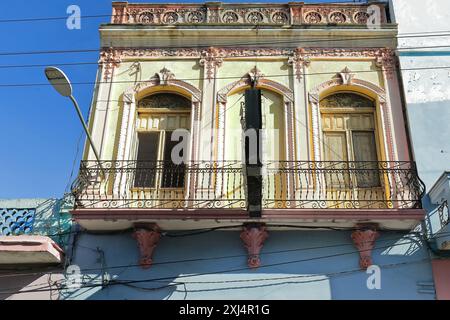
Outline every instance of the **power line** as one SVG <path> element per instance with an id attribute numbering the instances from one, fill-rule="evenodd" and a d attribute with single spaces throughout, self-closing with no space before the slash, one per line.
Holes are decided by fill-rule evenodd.
<path id="1" fill-rule="evenodd" d="M 166 46 L 137 47 L 136 49 L 181 49 L 204 48 L 208 48 L 212 46 L 217 47 L 230 47 L 234 48 L 238 46 L 252 47 L 264 45 L 289 44 L 327 42 L 353 41 L 372 40 L 381 40 L 409 38 L 415 38 L 446 37 L 450 37 L 450 31 L 446 31 L 449 33 L 431 35 L 433 34 L 420 34 L 418 33 L 409 35 L 383 36 L 353 36 L 328 38 L 330 37 L 293 40 L 265 41 L 258 42 L 258 41 L 249 43 L 249 41 L 244 42 L 222 43 L 223 44 L 217 43 L 193 44 L 189 46 L 180 46 L 178 45 Z M 0 56 L 36 55 L 75 53 L 81 53 L 100 52 L 102 48 L 97 49 L 76 49 L 54 50 L 25 51 L 9 52 L 0 52 Z M 418 49 L 429 48 L 445 48 L 450 47 L 450 45 L 443 46 L 415 47 L 409 47 L 399 48 L 398 50 Z M 338 47 L 341 49 L 350 48 L 355 49 L 355 45 L 350 47 Z"/>
<path id="2" fill-rule="evenodd" d="M 43 17 L 22 18 L 18 18 L 6 19 L 0 20 L 0 23 L 8 23 L 27 22 L 50 21 L 66 20 L 71 16 L 67 15 L 65 16 Z M 117 14 L 115 15 L 111 13 L 109 14 L 104 13 L 106 14 L 96 14 L 84 15 L 80 15 L 79 19 L 87 19 L 104 18 L 121 17 L 124 15 L 122 14 Z M 349 3 L 349 0 L 339 1 L 336 0 L 331 3 L 338 4 L 345 4 Z M 134 25 L 142 25 L 138 23 L 137 23 Z M 163 4 L 160 5 L 163 7 Z"/>
<path id="3" fill-rule="evenodd" d="M 150 279 L 130 280 L 123 280 L 119 283 L 114 282 L 105 285 L 125 284 L 145 283 L 150 282 L 156 282 L 174 279 L 187 278 L 197 277 L 207 275 L 220 274 L 224 273 L 245 271 L 252 270 L 249 266 L 244 268 L 230 269 L 218 271 L 201 273 L 190 275 L 176 275 L 168 277 L 154 278 Z M 349 255 L 362 252 L 382 249 L 386 249 L 398 246 L 409 244 L 414 244 L 418 241 L 412 241 L 410 242 L 402 242 L 398 244 L 391 245 L 382 247 L 376 247 L 371 249 L 341 253 L 323 256 L 314 257 L 305 259 L 295 260 L 263 265 L 259 267 L 259 269 L 290 264 L 313 261 L 323 259 L 331 258 L 341 256 Z M 94 287 L 101 286 L 105 286 L 103 282 L 102 284 L 90 285 L 83 285 L 77 289 Z M 49 291 L 47 290 L 28 290 L 26 291 L 21 291 L 20 293 Z M 103 268 L 100 270 L 105 270 L 108 268 Z M 412 263 L 411 262 L 407 262 L 402 264 Z M 423 259 L 424 260 L 428 260 L 431 258 Z M 358 270 L 360 273 L 361 271 L 359 268 Z"/>
<path id="4" fill-rule="evenodd" d="M 351 255 L 360 252 L 370 251 L 382 249 L 386 249 L 391 248 L 396 246 L 408 244 L 408 242 L 403 242 L 403 243 L 391 245 L 390 246 L 378 247 L 371 249 L 341 253 L 324 256 L 315 257 L 304 259 L 281 262 L 263 265 L 260 266 L 259 269 L 290 264 L 314 261 L 317 260 L 331 258 L 340 256 Z M 122 280 L 122 283 L 132 284 L 136 283 L 149 282 L 153 282 L 161 280 L 169 280 L 174 279 L 196 277 L 206 275 L 219 274 L 233 272 L 247 271 L 253 269 L 249 267 L 244 267 L 246 268 L 229 269 L 218 271 L 201 273 L 192 275 L 179 275 L 168 277 L 156 278 L 152 279 L 134 280 Z M 411 241 L 410 244 L 417 243 L 416 241 Z"/>
<path id="5" fill-rule="evenodd" d="M 243 257 L 248 257 L 248 254 L 240 254 L 238 255 L 232 255 L 215 257 L 199 258 L 180 260 L 157 262 L 153 263 L 152 266 L 182 263 L 195 262 L 214 260 L 229 259 Z M 340 244 L 336 244 L 324 246 L 319 246 L 303 248 L 298 248 L 265 252 L 261 252 L 260 255 L 266 255 L 284 253 L 292 252 L 313 250 L 333 248 L 347 246 L 352 246 L 352 243 L 342 243 Z M 85 272 L 101 270 L 105 269 L 105 270 L 126 268 L 133 267 L 141 267 L 141 264 L 129 264 L 125 265 L 120 265 L 112 266 L 105 268 L 90 268 L 79 270 Z M 11 274 L 0 274 L 0 278 L 5 277 L 14 277 L 26 275 L 32 275 L 47 274 L 44 272 L 40 273 L 33 273 Z M 414 237 L 414 235 L 418 237 L 420 234 L 415 232 L 407 234 L 403 234 L 403 238 Z M 376 241 L 379 242 L 386 242 L 394 240 L 402 240 L 396 237 L 394 238 L 389 238 Z M 416 241 L 409 242 L 402 242 L 400 245 L 411 243 L 416 243 Z M 232 227 L 241 228 L 243 225 L 238 225 L 236 226 L 231 226 Z M 96 251 L 94 248 L 83 247 L 91 250 Z M 445 236 L 443 232 L 438 238 Z M 341 230 L 344 231 L 351 231 L 355 228 L 347 230 Z M 267 225 L 267 227 L 272 227 L 275 225 Z M 373 248 L 373 250 L 380 249 L 378 248 Z M 390 247 L 397 245 L 387 246 Z M 218 231 L 218 228 L 214 229 Z M 358 251 L 352 251 L 354 253 Z M 339 230 L 333 230 L 336 231 L 341 231 Z M 423 241 L 423 239 L 419 239 Z M 192 234 L 188 235 L 191 236 Z"/>
<path id="6" fill-rule="evenodd" d="M 71 85 L 83 85 L 106 84 L 123 84 L 130 83 L 135 84 L 147 82 L 150 80 L 133 80 L 111 81 L 100 81 L 72 82 Z M 401 71 L 436 70 L 443 70 L 450 69 L 450 66 L 436 66 L 434 67 L 427 67 L 405 68 L 398 68 L 394 67 L 391 69 L 381 69 L 381 71 L 390 71 L 397 70 Z M 45 86 L 49 86 L 52 84 L 48 83 L 28 83 L 20 84 L 16 83 L 10 84 L 0 84 L 0 88 L 5 87 L 9 88 L 20 87 L 32 87 Z M 225 77 L 213 77 L 209 78 L 205 77 L 199 78 L 177 78 L 177 80 L 190 81 L 213 79 L 218 80 L 224 80 L 241 79 L 243 76 L 227 76 Z M 333 72 L 325 72 L 305 73 L 301 75 L 307 76 L 335 74 L 341 71 L 337 71 Z M 264 75 L 265 78 L 287 77 L 293 76 L 289 74 L 274 74 L 272 75 Z M 353 73 L 379 73 L 379 70 L 364 70 L 354 71 L 352 70 Z M 109 99 L 111 100 L 95 100 L 98 102 L 121 101 L 117 100 Z"/>
<path id="7" fill-rule="evenodd" d="M 348 275 L 350 274 L 362 272 L 360 268 L 357 269 L 352 269 L 316 275 L 303 275 L 268 278 L 241 279 L 218 281 L 185 281 L 181 282 L 177 281 L 173 281 L 169 284 L 163 286 L 152 288 L 140 287 L 136 286 L 131 283 L 113 279 L 108 281 L 108 283 L 103 283 L 93 284 L 76 289 L 101 287 L 107 287 L 113 285 L 122 285 L 145 291 L 154 291 L 176 286 L 190 284 L 213 284 L 236 283 L 261 282 L 288 280 L 307 278 L 308 280 L 291 282 L 279 282 L 265 285 L 261 284 L 253 286 L 230 287 L 216 288 L 207 288 L 192 290 L 186 290 L 186 286 L 184 291 L 174 290 L 178 292 L 191 292 L 212 291 L 225 290 L 240 289 L 253 288 L 286 284 L 298 284 L 328 280 L 323 278 L 315 279 L 308 279 L 309 278 L 317 278 L 320 276 L 329 278 Z M 419 260 L 390 264 L 380 265 L 379 267 L 384 269 L 388 268 L 399 267 L 408 265 L 419 264 L 429 261 L 429 259 L 421 259 Z M 18 291 L 0 292 L 0 294 L 18 294 L 36 292 L 47 292 L 52 289 L 44 287 L 38 289 L 23 291 Z M 61 284 L 56 281 L 53 283 L 57 286 Z M 158 283 L 163 281 L 154 281 Z M 59 288 L 59 290 L 67 288 Z"/>
<path id="8" fill-rule="evenodd" d="M 184 285 L 184 291 L 178 290 L 173 291 L 186 293 L 211 291 L 232 290 L 238 290 L 252 288 L 259 288 L 263 287 L 290 284 L 298 284 L 325 281 L 329 279 L 326 279 L 341 276 L 362 272 L 360 268 L 357 269 L 353 269 L 335 272 L 316 275 L 302 275 L 281 277 L 265 278 L 243 279 L 216 281 L 185 281 L 181 282 L 177 281 L 173 281 L 169 284 L 163 286 L 151 288 L 145 287 L 141 287 L 115 279 L 111 280 L 106 286 L 111 284 L 116 285 L 121 285 L 131 287 L 139 290 L 150 291 L 154 291 L 163 289 L 180 285 Z M 278 282 L 266 284 L 261 284 L 250 286 L 226 287 L 205 288 L 190 290 L 185 289 L 187 284 L 216 284 L 239 283 L 262 282 L 302 279 L 304 278 L 308 279 L 303 281 L 298 281 Z M 422 259 L 414 261 L 381 265 L 379 267 L 384 269 L 422 263 L 429 261 L 429 259 Z M 317 278 L 320 276 L 328 278 Z"/>

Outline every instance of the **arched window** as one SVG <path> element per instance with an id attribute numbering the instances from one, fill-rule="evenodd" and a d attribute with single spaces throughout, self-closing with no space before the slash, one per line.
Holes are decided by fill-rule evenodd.
<path id="1" fill-rule="evenodd" d="M 179 94 L 163 92 L 150 95 L 139 100 L 137 104 L 138 108 L 138 126 L 137 168 L 134 186 L 142 188 L 183 188 L 185 180 L 185 169 L 184 164 L 180 164 L 172 158 L 172 152 L 175 146 L 179 144 L 183 138 L 173 141 L 172 135 L 175 130 L 180 129 L 189 130 L 190 126 L 191 100 Z M 177 155 L 184 160 L 187 155 L 183 148 Z"/>
<path id="2" fill-rule="evenodd" d="M 279 94 L 266 89 L 261 89 L 261 105 L 262 127 L 263 131 L 262 138 L 262 150 L 261 154 L 263 162 L 274 161 L 281 161 L 286 160 L 285 121 L 284 120 L 285 112 L 283 97 Z M 241 90 L 228 96 L 227 105 L 225 112 L 225 141 L 224 154 L 225 160 L 243 160 L 242 148 L 243 144 L 242 135 L 242 122 L 244 97 L 245 91 Z"/>
<path id="3" fill-rule="evenodd" d="M 346 186 L 351 185 L 364 188 L 372 187 L 376 187 L 380 185 L 380 180 L 378 172 L 378 158 L 376 133 L 375 110 L 375 101 L 368 97 L 352 92 L 338 92 L 325 97 L 320 102 L 320 106 L 323 135 L 323 140 L 322 144 L 324 160 L 332 162 L 331 166 L 338 170 L 327 177 L 328 185 L 335 186 Z M 339 170 L 349 168 L 355 169 L 355 173 L 352 177 L 349 170 Z"/>
<path id="4" fill-rule="evenodd" d="M 177 94 L 169 93 L 157 93 L 152 95 L 151 95 L 140 100 L 138 104 L 138 108 L 161 109 L 168 109 L 172 110 L 177 109 L 191 109 L 191 101 L 185 97 Z"/>

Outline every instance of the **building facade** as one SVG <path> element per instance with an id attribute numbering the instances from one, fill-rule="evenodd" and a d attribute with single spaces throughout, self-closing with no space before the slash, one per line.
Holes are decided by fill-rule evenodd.
<path id="1" fill-rule="evenodd" d="M 73 191 L 76 203 L 71 215 L 83 230 L 77 237 L 71 262 L 76 271 L 74 285 L 61 290 L 61 299 L 434 299 L 432 269 L 425 238 L 417 228 L 426 216 L 421 201 L 425 188 L 418 175 L 410 147 L 395 50 L 397 26 L 390 18 L 385 3 L 353 4 L 226 4 L 217 2 L 201 4 L 138 4 L 114 2 L 111 22 L 100 27 L 102 49 L 89 124 L 102 161 L 97 162 L 88 144 Z M 254 140 L 242 129 L 248 126 L 250 105 L 246 94 L 250 88 L 259 89 L 261 101 L 258 105 L 261 135 Z M 259 164 L 256 172 L 248 163 L 247 141 L 260 141 Z"/>

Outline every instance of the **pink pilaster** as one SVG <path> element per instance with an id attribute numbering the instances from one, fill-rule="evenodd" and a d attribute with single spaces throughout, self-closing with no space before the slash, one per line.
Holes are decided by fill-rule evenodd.
<path id="1" fill-rule="evenodd" d="M 450 300 L 450 259 L 433 259 L 432 264 L 433 276 L 435 285 L 436 295 L 437 300 Z"/>
<path id="2" fill-rule="evenodd" d="M 260 266 L 260 260 L 259 255 L 264 243 L 268 236 L 268 232 L 266 231 L 266 227 L 262 224 L 249 224 L 244 226 L 240 236 L 248 252 L 248 266 L 251 268 L 256 268 Z"/>
<path id="3" fill-rule="evenodd" d="M 160 239 L 160 231 L 157 225 L 153 224 L 146 225 L 140 225 L 135 227 L 135 231 L 133 233 L 133 238 L 136 239 L 139 248 L 140 254 L 140 258 L 139 262 L 141 266 L 145 269 L 149 268 L 153 262 L 152 258 L 153 252 L 157 245 Z"/>
<path id="4" fill-rule="evenodd" d="M 359 264 L 362 269 L 367 269 L 372 263 L 372 255 L 371 257 L 372 250 L 375 244 L 375 240 L 379 237 L 379 233 L 373 228 L 368 228 L 366 229 L 361 229 L 353 231 L 351 237 L 353 241 L 355 246 L 358 250 L 360 255 L 360 260 Z"/>

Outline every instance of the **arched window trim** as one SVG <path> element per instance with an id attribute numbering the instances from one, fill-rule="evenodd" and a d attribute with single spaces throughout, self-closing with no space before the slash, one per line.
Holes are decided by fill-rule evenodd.
<path id="1" fill-rule="evenodd" d="M 192 107 L 192 100 L 184 95 L 177 92 L 170 91 L 166 90 L 163 90 L 159 91 L 153 92 L 139 99 L 137 103 L 138 111 L 139 112 L 152 111 L 156 111 L 160 112 L 165 111 L 191 111 Z M 183 103 L 187 106 L 179 107 L 160 107 L 162 106 L 154 107 L 142 106 L 141 104 L 144 100 L 148 99 L 148 100 L 155 96 L 159 96 L 161 95 L 172 95 L 178 97 L 176 98 L 181 98 L 180 101 L 184 99 Z"/>
<path id="2" fill-rule="evenodd" d="M 364 80 L 352 78 L 349 83 L 344 84 L 341 77 L 337 77 L 333 79 L 323 82 L 312 89 L 308 94 L 311 118 L 312 119 L 311 128 L 312 152 L 314 161 L 322 161 L 321 145 L 322 137 L 320 102 L 322 97 L 326 97 L 334 93 L 345 91 L 367 96 L 375 101 L 375 105 L 376 121 L 379 125 L 381 131 L 378 135 L 380 138 L 380 145 L 383 149 L 382 156 L 383 160 L 394 161 L 396 158 L 393 145 L 394 145 L 390 117 L 386 100 L 386 93 L 384 89 L 374 84 Z"/>
<path id="3" fill-rule="evenodd" d="M 135 125 L 138 113 L 137 102 L 144 97 L 161 92 L 178 94 L 190 99 L 192 101 L 191 116 L 191 130 L 191 136 L 196 136 L 197 134 L 193 125 L 198 119 L 201 100 L 201 91 L 196 87 L 185 81 L 176 79 L 175 75 L 169 70 L 165 68 L 157 73 L 147 81 L 144 81 L 130 87 L 123 93 L 123 102 L 122 119 L 119 134 L 119 140 L 116 160 L 130 160 L 135 154 L 135 148 L 136 134 Z M 191 160 L 195 159 L 196 154 L 192 152 L 195 151 L 196 141 L 192 140 L 191 147 Z"/>
<path id="4" fill-rule="evenodd" d="M 217 159 L 224 159 L 225 146 L 225 142 L 224 138 L 225 134 L 225 112 L 227 104 L 228 96 L 246 89 L 250 87 L 254 81 L 257 89 L 265 89 L 281 96 L 283 100 L 283 103 L 285 118 L 286 142 L 288 147 L 286 149 L 286 158 L 290 161 L 294 161 L 294 148 L 295 144 L 294 137 L 294 117 L 293 113 L 294 103 L 294 94 L 292 90 L 281 83 L 265 78 L 261 71 L 255 67 L 245 74 L 244 74 L 242 78 L 223 87 L 217 92 L 217 105 L 219 109 L 219 115 L 217 127 L 219 128 L 219 136 L 216 142 L 219 147 L 216 156 Z"/>

